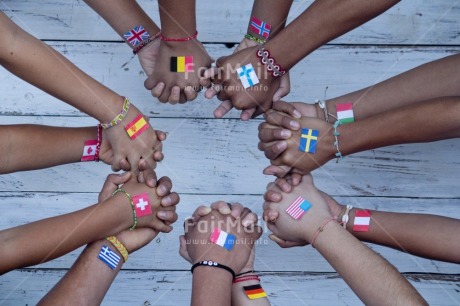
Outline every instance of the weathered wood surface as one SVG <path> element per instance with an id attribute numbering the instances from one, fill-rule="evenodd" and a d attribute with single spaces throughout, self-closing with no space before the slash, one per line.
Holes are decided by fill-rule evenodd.
<path id="1" fill-rule="evenodd" d="M 179 219 L 172 233 L 159 235 L 152 243 L 135 253 L 125 265 L 125 269 L 155 269 L 182 270 L 187 269 L 191 266 L 178 255 L 178 236 L 183 234 L 182 221 L 191 215 L 198 205 L 208 205 L 214 201 L 223 200 L 231 202 L 240 202 L 249 207 L 260 215 L 262 214 L 261 204 L 262 200 L 261 196 L 249 195 L 193 195 L 181 194 L 181 202 L 177 208 Z M 14 207 L 14 209 L 2 210 L 2 217 L 0 221 L 0 230 L 3 229 L 70 212 L 80 209 L 97 202 L 97 193 L 49 193 L 3 192 L 0 198 L 0 207 Z M 261 271 L 298 271 L 321 272 L 334 272 L 332 268 L 315 250 L 310 247 L 287 249 L 281 249 L 268 239 L 268 231 L 261 220 L 264 230 L 264 234 L 257 244 L 256 268 Z M 437 214 L 460 219 L 459 199 L 418 199 L 394 198 L 337 197 L 338 201 L 346 204 L 350 203 L 357 207 L 376 209 L 383 211 L 420 213 L 432 213 L 435 206 Z M 397 267 L 402 272 L 435 273 L 460 273 L 460 265 L 446 263 L 424 259 L 402 253 L 385 247 L 369 245 L 375 250 L 381 254 Z M 75 260 L 82 250 L 79 250 L 40 266 L 42 268 L 68 268 Z M 21 214 L 16 213 L 21 210 Z"/>
<path id="2" fill-rule="evenodd" d="M 170 176 L 178 193 L 205 194 L 264 194 L 266 184 L 273 180 L 273 176 L 264 176 L 261 170 L 270 163 L 257 148 L 257 121 L 242 122 L 238 120 L 180 119 L 153 119 L 154 126 L 169 133 L 169 137 L 164 146 L 165 159 L 158 167 L 158 174 Z M 334 195 L 359 196 L 394 196 L 454 198 L 460 197 L 458 174 L 459 164 L 453 157 L 454 152 L 460 151 L 460 142 L 456 139 L 432 143 L 395 146 L 368 151 L 350 156 L 337 164 L 333 161 L 314 172 L 316 182 L 319 187 Z M 81 163 L 61 166 L 44 170 L 16 173 L 2 176 L 0 180 L 0 191 L 56 191 L 58 187 L 60 192 L 98 192 L 103 180 L 110 171 L 109 167 L 101 163 L 97 164 Z M 82 126 L 95 124 L 93 119 L 81 117 L 30 117 L 0 116 L 0 122 L 4 124 L 27 123 L 44 124 L 60 126 Z"/>
<path id="3" fill-rule="evenodd" d="M 364 47 L 348 47 L 326 46 L 313 53 L 305 60 L 299 63 L 291 72 L 291 93 L 285 100 L 290 101 L 300 101 L 312 103 L 315 99 L 322 98 L 324 94 L 324 88 L 328 86 L 328 97 L 333 97 L 357 90 L 374 84 L 425 63 L 460 52 L 460 47 L 430 47 L 404 48 L 368 46 Z M 152 97 L 143 85 L 146 77 L 143 72 L 136 57 L 133 56 L 128 47 L 121 43 L 81 42 L 47 42 L 88 74 L 120 94 L 125 95 L 144 112 L 154 117 L 197 118 L 213 118 L 213 111 L 219 104 L 218 99 L 207 100 L 201 93 L 197 100 L 183 105 L 162 104 Z M 83 116 L 84 114 L 19 79 L 4 69 L 0 69 L 0 92 L 9 93 L 0 97 L 3 102 L 0 108 L 0 114 L 9 115 Z M 220 44 L 209 44 L 205 47 L 214 58 L 229 54 L 233 51 Z M 239 112 L 234 111 L 226 118 L 239 118 Z"/>
<path id="4" fill-rule="evenodd" d="M 102 305 L 159 305 L 166 306 L 189 305 L 191 293 L 191 276 L 189 271 L 121 271 L 106 296 Z M 361 301 L 336 273 L 325 274 L 297 273 L 288 272 L 284 273 L 262 273 L 262 284 L 269 297 L 273 306 L 298 305 L 362 305 Z M 0 305 L 5 306 L 35 305 L 46 293 L 63 275 L 65 271 L 43 270 L 17 270 L 4 276 L 0 285 Z M 408 274 L 407 278 L 424 297 L 430 305 L 458 305 L 460 301 L 460 276 L 424 276 Z M 2 295 L 4 291 L 8 295 Z"/>
<path id="5" fill-rule="evenodd" d="M 372 44 L 441 45 L 460 45 L 460 28 L 459 23 L 460 1 L 445 0 L 429 1 L 421 0 L 401 1 L 401 2 L 380 16 L 365 25 L 334 41 L 332 43 L 349 44 Z M 61 0 L 41 1 L 25 0 L 21 1 L 11 0 L 1 0 L 0 8 L 18 24 L 40 39 L 47 39 L 96 41 L 121 40 L 119 36 L 95 13 L 82 0 Z M 225 1 L 203 0 L 197 2 L 197 22 L 201 40 L 205 42 L 239 42 L 246 32 L 252 5 L 252 1 L 239 0 Z M 310 0 L 295 0 L 291 10 L 289 22 L 305 10 L 314 1 Z M 155 21 L 159 22 L 157 1 L 142 0 L 138 1 Z"/>

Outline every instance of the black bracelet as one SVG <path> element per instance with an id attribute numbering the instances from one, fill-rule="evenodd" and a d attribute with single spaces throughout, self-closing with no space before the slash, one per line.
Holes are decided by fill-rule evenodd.
<path id="1" fill-rule="evenodd" d="M 256 271 L 254 270 L 249 270 L 251 271 L 247 271 L 242 273 L 237 274 L 236 277 L 242 276 L 243 275 L 252 273 L 256 273 Z"/>
<path id="2" fill-rule="evenodd" d="M 225 270 L 231 273 L 232 275 L 232 279 L 236 278 L 234 277 L 236 276 L 234 271 L 229 267 L 218 263 L 214 261 L 208 260 L 204 260 L 206 261 L 201 261 L 194 264 L 191 269 L 191 273 L 193 274 L 194 269 L 199 266 L 203 266 L 220 268 Z"/>

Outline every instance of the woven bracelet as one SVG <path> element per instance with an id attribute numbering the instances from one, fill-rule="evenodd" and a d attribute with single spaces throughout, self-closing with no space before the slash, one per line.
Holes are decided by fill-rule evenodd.
<path id="1" fill-rule="evenodd" d="M 112 193 L 112 197 L 113 196 L 120 192 L 126 195 L 128 198 L 129 199 L 133 214 L 133 225 L 128 229 L 130 230 L 134 230 L 136 227 L 138 222 L 137 217 L 136 211 L 134 205 L 133 200 L 130 194 L 123 189 L 119 188 Z"/>
<path id="2" fill-rule="evenodd" d="M 121 112 L 109 123 L 101 123 L 102 128 L 107 129 L 108 129 L 119 124 L 126 116 L 129 110 L 131 104 L 128 98 L 122 97 L 124 100 L 124 101 Z"/>

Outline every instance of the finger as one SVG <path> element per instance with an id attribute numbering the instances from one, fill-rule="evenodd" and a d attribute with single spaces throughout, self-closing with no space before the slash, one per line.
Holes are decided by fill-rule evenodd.
<path id="1" fill-rule="evenodd" d="M 204 71 L 203 76 L 203 78 L 208 79 L 213 79 L 217 76 L 218 76 L 219 69 L 216 67 L 212 67 Z M 217 84 L 216 82 L 215 84 Z"/>
<path id="2" fill-rule="evenodd" d="M 155 161 L 159 162 L 163 160 L 164 158 L 164 154 L 160 151 L 155 151 L 153 155 L 153 156 L 155 160 Z"/>
<path id="3" fill-rule="evenodd" d="M 122 159 L 121 161 L 120 159 L 120 169 L 124 171 L 130 171 L 131 167 L 129 163 L 126 159 Z"/>
<path id="4" fill-rule="evenodd" d="M 231 101 L 229 100 L 225 100 L 227 101 L 224 101 L 218 106 L 214 112 L 215 119 L 216 118 L 221 118 L 227 114 L 233 107 Z"/>
<path id="5" fill-rule="evenodd" d="M 212 209 L 210 207 L 204 206 L 199 206 L 194 212 L 191 219 L 193 222 L 197 222 L 200 218 L 207 215 L 212 212 Z"/>
<path id="6" fill-rule="evenodd" d="M 231 209 L 229 206 L 226 202 L 222 201 L 218 201 L 211 204 L 211 209 L 219 211 L 219 213 L 224 214 L 222 215 L 227 215 L 231 213 L 232 213 L 233 206 Z"/>
<path id="7" fill-rule="evenodd" d="M 252 108 L 250 109 L 246 109 L 241 112 L 240 119 L 243 121 L 247 121 L 252 118 L 252 117 L 256 111 L 256 108 Z"/>
<path id="8" fill-rule="evenodd" d="M 301 246 L 305 245 L 297 242 L 287 241 L 280 238 L 273 234 L 270 234 L 269 236 L 269 240 L 270 239 L 276 243 L 282 248 L 288 248 L 297 246 Z"/>
<path id="9" fill-rule="evenodd" d="M 272 109 L 286 114 L 292 117 L 299 119 L 302 117 L 301 113 L 297 110 L 293 104 L 283 101 L 278 101 L 273 104 Z"/>
<path id="10" fill-rule="evenodd" d="M 291 169 L 291 167 L 285 166 L 278 166 L 270 165 L 263 170 L 263 173 L 266 175 L 273 175 L 277 177 L 283 177 L 287 174 L 288 174 Z"/>
<path id="11" fill-rule="evenodd" d="M 99 202 L 105 201 L 107 199 L 111 196 L 113 192 L 117 189 L 120 184 L 123 184 L 127 182 L 131 177 L 132 173 L 130 172 L 124 172 L 126 173 L 118 174 L 112 174 L 108 175 L 106 179 L 99 195 Z"/>
<path id="12" fill-rule="evenodd" d="M 276 186 L 278 186 L 282 191 L 287 193 L 291 192 L 292 188 L 292 187 L 285 178 L 277 178 L 275 181 Z"/>
<path id="13" fill-rule="evenodd" d="M 246 209 L 246 212 L 250 212 L 250 210 L 244 207 L 239 203 L 235 203 L 231 205 L 231 216 L 235 218 L 235 219 L 239 219 L 245 211 Z"/>
<path id="14" fill-rule="evenodd" d="M 217 95 L 218 100 L 223 101 L 230 100 L 230 96 L 228 94 L 225 90 L 221 90 Z"/>
<path id="15" fill-rule="evenodd" d="M 247 228 L 248 228 L 252 227 L 256 225 L 258 220 L 258 216 L 254 213 L 251 213 L 253 212 L 247 214 L 243 217 L 242 218 L 242 225 Z"/>
<path id="16" fill-rule="evenodd" d="M 278 192 L 273 190 L 269 190 L 265 192 L 264 196 L 264 200 L 268 202 L 271 202 L 278 203 L 282 200 L 282 196 L 281 193 Z"/>
<path id="17" fill-rule="evenodd" d="M 271 142 L 279 140 L 284 140 L 288 139 L 292 136 L 292 132 L 291 130 L 277 127 L 271 127 L 271 125 L 268 125 L 263 123 L 259 126 L 262 126 L 259 130 L 258 136 L 261 141 L 267 143 L 267 142 Z M 266 127 L 270 126 L 270 128 Z"/>
<path id="18" fill-rule="evenodd" d="M 275 93 L 273 97 L 273 102 L 275 102 L 279 100 L 285 96 L 289 94 L 290 90 L 290 80 L 289 73 L 286 73 L 286 74 L 282 76 L 280 80 L 280 84 L 279 88 Z"/>
<path id="19" fill-rule="evenodd" d="M 184 235 L 180 235 L 182 236 L 179 236 L 180 244 L 179 252 L 180 256 L 189 262 L 192 263 L 192 261 L 188 253 L 187 248 L 187 243 Z"/>
<path id="20" fill-rule="evenodd" d="M 283 140 L 281 141 L 271 142 L 269 143 L 259 142 L 258 145 L 259 150 L 263 151 L 266 158 L 270 160 L 274 160 L 278 158 L 287 148 L 288 146 L 287 141 Z"/>
<path id="21" fill-rule="evenodd" d="M 199 84 L 205 88 L 207 88 L 211 87 L 212 83 L 210 78 L 208 78 L 200 77 L 199 82 Z"/>
<path id="22" fill-rule="evenodd" d="M 164 132 L 160 130 L 155 130 L 156 135 L 158 140 L 163 141 L 165 141 L 167 138 L 167 134 Z"/>
<path id="23" fill-rule="evenodd" d="M 156 79 L 155 81 L 153 77 L 148 77 L 144 82 L 144 86 L 147 90 L 151 90 L 160 83 L 159 82 L 158 84 Z"/>
<path id="24" fill-rule="evenodd" d="M 161 204 L 163 207 L 167 207 L 177 205 L 180 201 L 180 196 L 175 192 L 172 193 L 166 196 L 161 199 Z"/>
<path id="25" fill-rule="evenodd" d="M 198 92 L 194 90 L 195 89 L 191 86 L 187 86 L 184 90 L 184 93 L 187 101 L 192 101 L 196 99 L 198 95 Z"/>
<path id="26" fill-rule="evenodd" d="M 162 83 L 158 83 L 151 91 L 152 96 L 156 98 L 158 98 L 162 95 L 165 88 L 165 84 L 161 82 Z"/>
<path id="27" fill-rule="evenodd" d="M 125 159 L 123 158 L 119 155 L 115 155 L 113 159 L 113 164 L 112 162 L 111 168 L 113 172 L 117 172 L 121 170 L 120 164 L 121 160 Z"/>
<path id="28" fill-rule="evenodd" d="M 175 212 L 171 211 L 164 211 L 160 210 L 159 212 L 158 210 L 157 216 L 159 219 L 165 222 L 168 222 L 168 224 L 171 224 L 177 221 L 178 217 L 178 216 Z"/>
<path id="29" fill-rule="evenodd" d="M 281 127 L 292 130 L 296 130 L 300 129 L 300 124 L 299 122 L 288 115 L 277 111 L 271 110 L 270 110 L 265 113 L 264 117 L 267 123 L 272 125 Z"/>
<path id="30" fill-rule="evenodd" d="M 181 90 L 179 86 L 174 86 L 171 91 L 170 95 L 168 99 L 168 102 L 172 104 L 176 104 L 179 103 L 181 92 Z"/>
<path id="31" fill-rule="evenodd" d="M 292 186 L 297 186 L 301 183 L 302 179 L 302 175 L 298 173 L 292 173 L 291 176 L 291 182 Z"/>
<path id="32" fill-rule="evenodd" d="M 138 176 L 138 181 L 141 183 L 146 183 L 146 185 L 152 188 L 156 187 L 157 185 L 157 177 L 155 172 L 153 168 L 149 166 L 149 164 L 143 159 L 142 158 L 139 162 L 139 170 L 140 172 Z"/>
<path id="33" fill-rule="evenodd" d="M 172 188 L 172 182 L 170 178 L 166 176 L 162 177 L 158 180 L 158 186 L 156 191 L 158 196 L 161 197 L 163 197 L 170 193 L 170 192 Z"/>

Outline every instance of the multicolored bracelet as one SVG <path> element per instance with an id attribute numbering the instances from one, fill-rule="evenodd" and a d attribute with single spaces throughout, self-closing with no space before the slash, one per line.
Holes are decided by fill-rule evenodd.
<path id="1" fill-rule="evenodd" d="M 266 41 L 257 37 L 254 36 L 254 35 L 247 33 L 244 37 L 261 45 L 265 43 Z"/>
<path id="2" fill-rule="evenodd" d="M 256 54 L 257 56 L 260 60 L 263 65 L 265 65 L 267 70 L 271 73 L 273 77 L 279 77 L 285 74 L 287 71 L 282 68 L 281 66 L 277 65 L 275 59 L 271 57 L 270 58 L 270 53 L 269 51 L 264 49 L 263 46 L 259 45 L 259 48 Z"/>
<path id="3" fill-rule="evenodd" d="M 122 256 L 125 263 L 128 259 L 128 256 L 129 254 L 125 246 L 118 240 L 116 236 L 110 236 L 105 239 L 107 240 L 112 243 L 112 244 L 119 252 Z"/>
<path id="4" fill-rule="evenodd" d="M 137 227 L 138 219 L 137 221 L 137 216 L 133 200 L 130 194 L 123 189 L 122 188 L 118 188 L 112 193 L 112 197 L 113 196 L 120 192 L 126 195 L 128 198 L 129 199 L 133 214 L 133 224 L 129 229 L 129 230 L 133 230 Z"/>
<path id="5" fill-rule="evenodd" d="M 159 38 L 161 34 L 161 31 L 160 31 L 152 37 L 150 37 L 146 40 L 133 49 L 133 54 L 136 55 L 138 53 L 146 46 L 150 43 Z"/>
<path id="6" fill-rule="evenodd" d="M 109 123 L 101 123 L 102 128 L 107 129 L 108 129 L 119 124 L 126 116 L 129 110 L 131 104 L 128 98 L 122 97 L 124 100 L 123 106 L 121 112 Z"/>
<path id="7" fill-rule="evenodd" d="M 334 129 L 333 134 L 335 139 L 334 143 L 335 149 L 336 147 L 337 152 L 335 155 L 337 158 L 336 163 L 338 163 L 340 159 L 344 158 L 339 148 L 339 141 L 338 136 L 340 136 L 340 134 L 337 129 L 339 125 L 340 126 L 342 124 L 341 121 L 338 120 L 334 122 L 333 127 Z"/>
<path id="8" fill-rule="evenodd" d="M 102 139 L 102 128 L 99 123 L 97 127 L 97 139 L 93 139 L 87 140 L 84 143 L 84 147 L 82 156 L 80 161 L 83 162 L 94 161 L 98 162 L 99 160 L 99 155 Z"/>
<path id="9" fill-rule="evenodd" d="M 182 38 L 171 38 L 163 36 L 160 32 L 159 38 L 163 41 L 170 42 L 184 42 L 192 40 L 197 38 L 198 34 L 198 32 L 197 30 L 194 34 L 188 37 Z"/>

